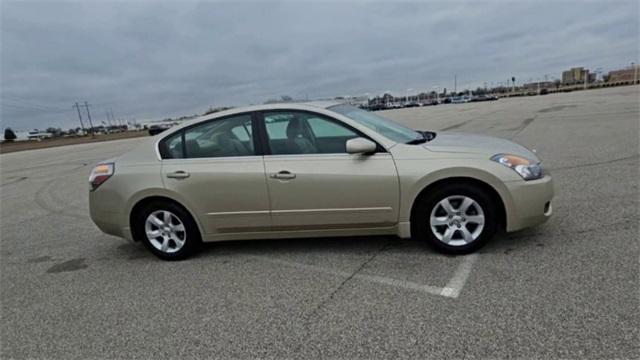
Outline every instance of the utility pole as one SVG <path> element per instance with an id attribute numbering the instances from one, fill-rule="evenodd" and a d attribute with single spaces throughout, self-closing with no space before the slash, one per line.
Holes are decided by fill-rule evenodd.
<path id="1" fill-rule="evenodd" d="M 110 111 L 105 111 L 105 113 L 107 116 L 107 123 L 110 125 L 108 126 L 118 125 L 113 118 L 109 112 Z"/>
<path id="2" fill-rule="evenodd" d="M 454 74 L 454 96 L 457 96 L 457 74 Z"/>
<path id="3" fill-rule="evenodd" d="M 111 109 L 110 107 L 110 111 L 111 119 L 112 119 L 114 123 L 121 125 L 122 125 L 119 121 L 118 123 L 113 113 L 112 107 Z"/>
<path id="4" fill-rule="evenodd" d="M 83 133 L 85 132 L 85 130 L 83 122 L 81 115 L 81 114 L 78 103 L 76 102 L 72 107 L 72 108 L 76 108 L 78 113 L 79 119 Z"/>
<path id="5" fill-rule="evenodd" d="M 87 112 L 89 123 L 91 128 L 90 130 L 93 137 L 94 135 L 94 131 L 91 117 L 89 107 L 91 105 L 89 105 L 86 100 L 84 103 L 84 106 Z"/>
<path id="6" fill-rule="evenodd" d="M 111 112 L 111 108 L 108 112 L 109 117 L 112 123 L 116 125 L 120 125 L 119 124 L 113 115 L 112 110 Z"/>

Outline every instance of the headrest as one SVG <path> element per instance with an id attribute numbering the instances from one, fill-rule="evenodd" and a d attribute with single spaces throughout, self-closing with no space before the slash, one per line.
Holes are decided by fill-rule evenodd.
<path id="1" fill-rule="evenodd" d="M 299 118 L 294 118 L 289 121 L 286 131 L 286 134 L 288 138 L 295 138 L 299 136 L 300 135 L 304 136 L 304 130 L 302 122 Z"/>

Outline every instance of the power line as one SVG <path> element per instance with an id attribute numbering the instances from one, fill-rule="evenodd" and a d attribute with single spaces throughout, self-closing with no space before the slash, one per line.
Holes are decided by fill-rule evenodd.
<path id="1" fill-rule="evenodd" d="M 2 100 L 2 107 L 8 107 L 12 109 L 10 110 L 23 111 L 41 112 L 56 113 L 67 112 L 72 111 L 67 109 L 51 108 L 47 108 L 34 105 L 27 105 L 19 103 L 11 103 L 5 102 L 8 100 Z"/>
<path id="2" fill-rule="evenodd" d="M 66 109 L 53 106 L 45 105 L 41 104 L 37 104 L 32 101 L 18 98 L 9 96 L 7 96 L 3 94 L 0 98 L 0 100 L 4 102 L 8 101 L 14 103 L 18 103 L 15 105 L 27 106 L 25 107 L 36 108 L 46 110 L 51 110 L 55 111 L 60 110 L 66 110 Z"/>

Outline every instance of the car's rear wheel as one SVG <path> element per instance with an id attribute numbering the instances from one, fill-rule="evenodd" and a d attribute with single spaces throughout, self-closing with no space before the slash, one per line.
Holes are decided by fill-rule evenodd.
<path id="1" fill-rule="evenodd" d="M 418 238 L 422 239 L 438 251 L 451 254 L 464 254 L 472 252 L 483 246 L 486 242 L 492 238 L 497 228 L 497 213 L 491 197 L 480 188 L 471 184 L 458 183 L 439 187 L 431 191 L 420 199 L 412 219 L 413 228 Z"/>
<path id="2" fill-rule="evenodd" d="M 194 252 L 202 241 L 196 224 L 190 215 L 181 207 L 170 202 L 164 202 L 160 201 L 147 204 L 139 213 L 136 219 L 136 231 L 135 232 L 149 250 L 155 255 L 164 260 L 177 260 L 186 258 Z"/>

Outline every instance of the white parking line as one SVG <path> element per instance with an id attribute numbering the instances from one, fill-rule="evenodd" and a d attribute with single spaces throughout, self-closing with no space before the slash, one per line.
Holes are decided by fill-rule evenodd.
<path id="1" fill-rule="evenodd" d="M 478 258 L 478 254 L 472 254 L 464 257 L 453 276 L 442 290 L 441 296 L 444 296 L 456 298 L 458 297 L 466 282 L 470 274 L 474 264 Z"/>
<path id="2" fill-rule="evenodd" d="M 464 286 L 478 257 L 478 254 L 466 255 L 445 287 L 440 287 L 408 281 L 379 276 L 362 274 L 356 274 L 352 276 L 352 273 L 319 266 L 270 258 L 265 256 L 247 256 L 247 257 L 275 264 L 297 268 L 303 270 L 308 270 L 341 277 L 350 277 L 361 280 L 391 286 L 428 293 L 428 294 L 437 295 L 450 298 L 457 298 Z"/>

